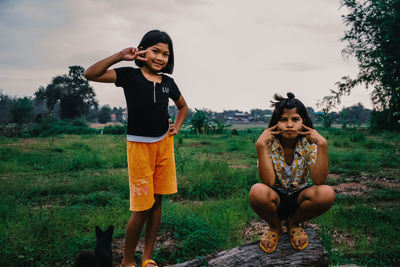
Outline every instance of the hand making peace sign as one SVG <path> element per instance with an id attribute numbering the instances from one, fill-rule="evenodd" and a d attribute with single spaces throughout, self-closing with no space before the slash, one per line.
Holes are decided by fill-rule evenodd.
<path id="1" fill-rule="evenodd" d="M 298 135 L 300 135 L 305 136 L 309 143 L 311 144 L 313 143 L 317 145 L 317 146 L 326 145 L 327 145 L 327 142 L 325 138 L 318 133 L 315 129 L 308 127 L 303 124 L 301 128 L 307 130 L 305 131 L 298 131 Z"/>
<path id="2" fill-rule="evenodd" d="M 134 48 L 130 47 L 125 49 L 120 52 L 122 56 L 122 59 L 128 61 L 132 61 L 136 59 L 143 61 L 147 61 L 147 60 L 144 55 L 149 50 L 139 50 L 138 48 Z"/>
<path id="3" fill-rule="evenodd" d="M 257 144 L 264 145 L 273 141 L 276 135 L 278 135 L 282 133 L 282 131 L 274 131 L 278 128 L 278 124 L 275 125 L 263 131 L 263 133 L 262 133 L 257 141 Z"/>

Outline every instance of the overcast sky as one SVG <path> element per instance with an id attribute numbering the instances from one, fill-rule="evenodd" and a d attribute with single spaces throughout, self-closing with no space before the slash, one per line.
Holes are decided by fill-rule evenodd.
<path id="1" fill-rule="evenodd" d="M 175 58 L 174 78 L 190 108 L 205 108 L 217 111 L 232 109 L 247 111 L 253 108 L 270 108 L 270 100 L 275 92 L 282 94 L 291 91 L 306 105 L 317 109 L 316 102 L 335 88 L 334 84 L 344 75 L 355 76 L 358 72 L 356 60 L 342 58 L 341 51 L 345 45 L 340 39 L 345 29 L 341 17 L 345 10 L 340 9 L 339 0 L 309 0 L 305 1 L 287 0 L 276 1 L 258 0 L 237 1 L 233 0 L 132 0 L 121 1 L 93 0 L 54 1 L 0 0 L 0 88 L 3 93 L 13 96 L 32 96 L 39 86 L 45 86 L 51 82 L 52 77 L 67 73 L 70 65 L 80 65 L 86 68 L 95 62 L 128 47 L 136 47 L 145 33 L 153 28 L 168 32 L 173 41 Z M 101 105 L 119 106 L 126 107 L 122 90 L 112 84 L 102 84 L 90 82 Z M 361 87 L 343 99 L 343 105 L 348 106 L 361 102 L 366 107 L 371 108 L 369 91 Z M 117 66 L 133 66 L 133 62 L 120 62 Z"/>

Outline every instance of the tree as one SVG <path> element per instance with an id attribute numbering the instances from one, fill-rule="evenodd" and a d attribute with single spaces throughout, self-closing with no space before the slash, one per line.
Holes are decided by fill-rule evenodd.
<path id="1" fill-rule="evenodd" d="M 342 127 L 343 129 L 347 128 L 348 120 L 347 109 L 343 108 L 341 114 L 341 121 Z"/>
<path id="2" fill-rule="evenodd" d="M 121 107 L 113 107 L 113 108 L 111 112 L 111 113 L 116 115 L 116 121 L 118 121 L 118 122 L 122 120 L 123 119 L 122 117 L 124 109 Z M 169 108 L 171 107 L 170 105 Z"/>
<path id="3" fill-rule="evenodd" d="M 346 76 L 336 83 L 337 90 L 331 90 L 331 95 L 324 97 L 323 102 L 326 107 L 333 107 L 340 103 L 340 98 L 344 95 L 349 95 L 351 91 L 355 86 L 363 84 L 373 87 L 371 98 L 375 110 L 372 114 L 377 119 L 384 119 L 378 124 L 383 127 L 400 130 L 400 48 L 400 0 L 342 0 L 342 6 L 349 10 L 348 14 L 342 16 L 345 25 L 349 27 L 345 32 L 344 36 L 341 40 L 347 42 L 347 47 L 342 51 L 345 57 L 355 56 L 358 61 L 359 71 L 357 77 L 353 78 Z"/>
<path id="4" fill-rule="evenodd" d="M 110 121 L 111 121 L 111 109 L 109 105 L 106 105 L 102 106 L 98 113 L 98 119 L 99 123 L 106 123 Z"/>
<path id="5" fill-rule="evenodd" d="M 45 100 L 50 113 L 58 102 L 60 105 L 60 112 L 61 118 L 70 119 L 83 116 L 88 113 L 91 106 L 97 107 L 98 103 L 95 98 L 95 94 L 92 88 L 84 77 L 84 68 L 80 66 L 70 66 L 68 75 L 64 74 L 53 78 L 51 83 L 46 86 L 46 88 L 41 86 L 35 93 L 35 97 L 39 102 Z"/>
<path id="6" fill-rule="evenodd" d="M 7 123 L 11 121 L 12 119 L 11 109 L 12 101 L 8 95 L 4 94 L 0 91 L 0 123 Z"/>
<path id="7" fill-rule="evenodd" d="M 360 103 L 357 104 L 350 107 L 346 108 L 347 112 L 347 117 L 349 120 L 349 122 L 355 126 L 358 124 L 366 123 L 369 121 L 371 110 L 367 109 L 365 109 L 363 105 Z"/>
<path id="8" fill-rule="evenodd" d="M 197 134 L 207 133 L 211 129 L 211 125 L 210 120 L 204 111 L 196 109 L 195 108 L 196 113 L 192 117 L 190 120 L 191 126 L 194 132 L 199 133 Z"/>
<path id="9" fill-rule="evenodd" d="M 30 98 L 26 97 L 22 97 L 24 98 L 15 98 L 12 103 L 11 107 L 11 111 L 13 119 L 13 123 L 14 122 L 19 124 L 28 122 L 32 120 L 34 113 L 34 107 L 33 102 Z"/>
<path id="10" fill-rule="evenodd" d="M 332 121 L 332 120 L 329 114 L 329 109 L 327 108 L 323 108 L 323 112 L 320 116 L 320 121 L 321 119 L 324 128 L 328 128 L 331 127 Z"/>

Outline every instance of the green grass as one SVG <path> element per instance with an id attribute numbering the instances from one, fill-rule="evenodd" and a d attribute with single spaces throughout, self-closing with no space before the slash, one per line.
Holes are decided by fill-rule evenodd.
<path id="1" fill-rule="evenodd" d="M 60 135 L 56 137 L 24 139 L 0 137 L 0 266 L 42 265 L 63 266 L 72 264 L 75 253 L 94 248 L 95 241 L 94 228 L 97 224 L 104 229 L 111 224 L 115 225 L 114 238 L 123 238 L 127 221 L 130 216 L 125 136 L 121 135 Z M 178 194 L 164 198 L 160 234 L 172 233 L 176 246 L 173 252 L 161 247 L 155 250 L 154 257 L 160 264 L 181 262 L 243 244 L 243 230 L 257 217 L 250 207 L 248 201 L 248 191 L 253 184 L 259 182 L 256 163 L 257 159 L 254 144 L 262 129 L 245 129 L 218 135 L 198 135 L 183 132 L 175 138 L 175 151 L 178 182 Z M 367 184 L 369 191 L 361 196 L 337 195 L 336 202 L 330 211 L 313 220 L 321 229 L 320 233 L 325 249 L 329 252 L 331 264 L 353 263 L 374 266 L 393 265 L 399 257 L 400 243 L 395 233 L 399 232 L 398 220 L 400 216 L 400 190 L 387 188 L 375 180 Z M 330 179 L 327 183 L 334 185 L 347 180 L 357 182 L 362 177 L 383 177 L 400 182 L 400 140 L 398 135 L 388 132 L 377 134 L 349 129 L 318 129 L 328 140 L 329 150 L 330 172 L 340 174 L 341 179 Z"/>

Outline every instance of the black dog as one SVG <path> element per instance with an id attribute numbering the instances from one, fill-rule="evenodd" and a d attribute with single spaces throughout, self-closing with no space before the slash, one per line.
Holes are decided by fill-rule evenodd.
<path id="1" fill-rule="evenodd" d="M 112 252 L 111 245 L 114 226 L 110 225 L 107 230 L 103 232 L 97 225 L 96 228 L 96 237 L 97 241 L 95 251 L 94 253 L 90 251 L 86 251 L 79 254 L 75 257 L 74 267 L 112 267 Z"/>

